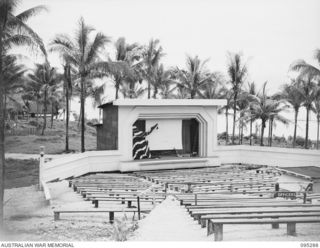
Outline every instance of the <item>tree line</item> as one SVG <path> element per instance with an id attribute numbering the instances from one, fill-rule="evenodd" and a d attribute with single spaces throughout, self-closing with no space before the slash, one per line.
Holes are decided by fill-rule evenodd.
<path id="1" fill-rule="evenodd" d="M 239 144 L 243 144 L 244 128 L 249 124 L 249 133 L 250 145 L 253 145 L 253 127 L 254 123 L 260 122 L 260 145 L 265 145 L 263 139 L 266 127 L 268 127 L 268 145 L 272 146 L 273 129 L 277 121 L 288 125 L 289 121 L 282 115 L 284 111 L 290 108 L 294 110 L 294 121 L 293 148 L 296 144 L 297 122 L 299 110 L 304 107 L 306 111 L 305 142 L 303 147 L 308 148 L 310 111 L 314 112 L 317 119 L 317 138 L 316 147 L 319 148 L 320 98 L 320 69 L 302 60 L 297 60 L 289 66 L 289 70 L 296 71 L 298 75 L 289 83 L 283 85 L 278 93 L 272 95 L 268 94 L 266 81 L 260 90 L 255 83 L 248 81 L 248 65 L 241 53 L 228 53 L 228 61 L 226 75 L 220 72 L 208 70 L 208 60 L 201 59 L 197 56 L 187 56 L 185 68 L 178 67 L 166 68 L 161 61 L 165 54 L 159 40 L 151 39 L 148 44 L 128 43 L 124 37 L 118 38 L 114 44 L 115 56 L 103 58 L 106 46 L 112 44 L 111 38 L 102 33 L 97 31 L 81 17 L 78 22 L 73 36 L 66 34 L 58 34 L 52 37 L 51 41 L 46 45 L 34 30 L 26 23 L 28 19 L 46 10 L 46 6 L 36 6 L 16 15 L 17 0 L 0 0 L 0 156 L 0 176 L 0 201 L 3 202 L 4 177 L 4 134 L 6 115 L 6 106 L 8 99 L 18 92 L 22 92 L 22 99 L 26 102 L 31 101 L 43 107 L 43 115 L 42 134 L 44 134 L 47 124 L 47 112 L 51 111 L 51 123 L 55 109 L 64 107 L 66 115 L 66 134 L 65 151 L 69 150 L 68 136 L 70 109 L 70 102 L 73 97 L 79 97 L 80 101 L 81 152 L 85 152 L 85 124 L 86 102 L 89 97 L 93 98 L 95 103 L 99 104 L 103 102 L 104 85 L 97 85 L 95 80 L 108 78 L 114 83 L 116 100 L 121 96 L 125 98 L 137 98 L 141 97 L 170 99 L 226 99 L 228 104 L 219 110 L 226 117 L 226 129 L 225 133 L 226 143 L 235 144 L 237 135 Z M 11 52 L 14 46 L 27 46 L 40 52 L 43 57 L 43 62 L 37 64 L 30 70 L 20 63 L 19 57 Z M 52 53 L 58 54 L 61 60 L 63 72 L 59 72 L 59 68 L 52 66 L 47 55 Z M 315 59 L 320 63 L 320 50 L 315 50 Z M 229 116 L 232 117 L 232 133 L 229 135 Z M 3 223 L 3 209 L 0 203 L 0 224 Z"/>

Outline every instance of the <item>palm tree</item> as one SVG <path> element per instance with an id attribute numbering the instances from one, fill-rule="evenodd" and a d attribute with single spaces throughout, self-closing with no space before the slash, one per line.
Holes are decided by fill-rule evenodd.
<path id="1" fill-rule="evenodd" d="M 272 146 L 273 134 L 273 128 L 276 124 L 276 122 L 281 122 L 281 123 L 286 125 L 289 124 L 289 120 L 281 115 L 280 113 L 283 112 L 289 107 L 283 99 L 277 100 L 273 95 L 271 98 L 273 101 L 271 106 L 272 108 L 272 113 L 270 113 L 269 120 L 269 128 L 268 143 L 270 147 Z"/>
<path id="2" fill-rule="evenodd" d="M 174 85 L 174 80 L 172 78 L 172 74 L 170 70 L 165 70 L 163 64 L 161 64 L 155 68 L 153 86 L 154 87 L 153 96 L 154 100 L 157 96 L 159 89 L 162 90 L 162 97 L 164 98 L 168 98 L 173 89 L 170 89 L 170 87 L 173 83 Z"/>
<path id="3" fill-rule="evenodd" d="M 64 80 L 63 87 L 64 91 L 66 108 L 66 124 L 65 143 L 65 151 L 68 152 L 69 150 L 69 124 L 70 106 L 72 95 L 73 86 L 72 83 L 72 71 L 70 63 L 67 63 L 63 66 L 64 70 L 63 78 Z"/>
<path id="4" fill-rule="evenodd" d="M 232 140 L 232 144 L 234 144 L 235 129 L 236 117 L 236 112 L 238 96 L 241 89 L 243 83 L 247 74 L 247 68 L 246 64 L 244 64 L 242 57 L 240 54 L 230 54 L 229 52 L 229 60 L 227 69 L 229 76 L 230 77 L 232 86 L 234 100 L 233 98 L 233 123 Z"/>
<path id="5" fill-rule="evenodd" d="M 174 71 L 174 78 L 177 79 L 177 86 L 178 86 L 185 89 L 189 94 L 191 99 L 194 99 L 199 92 L 204 86 L 206 84 L 210 82 L 212 76 L 206 68 L 206 64 L 208 60 L 201 61 L 198 57 L 198 56 L 193 57 L 187 56 L 186 69 L 186 70 L 181 69 L 177 68 Z"/>
<path id="6" fill-rule="evenodd" d="M 265 82 L 262 88 L 262 91 L 259 92 L 257 97 L 256 100 L 252 106 L 253 112 L 252 114 L 254 119 L 260 119 L 261 121 L 261 134 L 260 145 L 263 146 L 264 144 L 263 140 L 264 136 L 264 131 L 266 126 L 266 122 L 271 119 L 272 119 L 271 124 L 272 125 L 274 120 L 278 120 L 287 123 L 288 120 L 278 114 L 288 106 L 284 105 L 283 106 L 283 101 L 279 101 L 274 99 L 271 99 L 267 94 L 266 88 L 267 82 Z M 272 135 L 272 132 L 270 128 L 270 135 Z"/>
<path id="7" fill-rule="evenodd" d="M 121 86 L 120 90 L 123 95 L 124 98 L 131 98 L 129 99 L 135 98 L 139 98 L 144 94 L 145 90 L 142 86 L 140 86 L 135 83 L 135 84 L 127 82 L 124 82 Z"/>
<path id="8" fill-rule="evenodd" d="M 151 39 L 147 47 L 145 47 L 145 50 L 143 54 L 143 59 L 145 68 L 144 69 L 144 77 L 146 80 L 148 85 L 147 89 L 148 91 L 148 99 L 152 98 L 151 97 L 151 88 L 154 84 L 154 78 L 156 70 L 159 64 L 160 60 L 164 55 L 162 47 L 158 45 L 160 41 L 157 39 L 155 40 Z"/>
<path id="9" fill-rule="evenodd" d="M 44 48 L 43 42 L 39 37 L 26 23 L 29 18 L 37 14 L 46 8 L 43 6 L 39 6 L 26 10 L 16 16 L 15 12 L 18 5 L 18 0 L 6 0 L 4 1 L 0 1 L 0 229 L 4 228 L 3 227 L 3 207 L 4 185 L 4 168 L 5 162 L 4 155 L 5 151 L 4 142 L 5 138 L 4 133 L 5 120 L 4 111 L 4 85 L 3 68 L 4 64 L 3 61 L 3 57 L 13 45 L 27 45 L 33 47 L 40 47 L 40 49 Z"/>
<path id="10" fill-rule="evenodd" d="M 250 131 L 249 129 L 250 135 L 250 147 L 252 144 L 252 139 L 253 137 L 252 132 L 254 119 L 252 115 L 250 114 L 253 112 L 252 105 L 255 100 L 254 98 L 257 97 L 257 87 L 255 83 L 256 82 L 250 82 L 252 83 L 248 83 L 248 86 L 246 90 L 247 94 L 251 96 L 252 100 L 250 103 L 249 109 L 250 111 L 249 122 L 250 120 Z"/>
<path id="11" fill-rule="evenodd" d="M 53 126 L 53 123 L 54 115 L 57 115 L 58 112 L 61 107 L 64 100 L 63 98 L 63 94 L 60 87 L 51 87 L 48 95 L 48 100 L 51 106 L 51 123 L 50 127 L 52 130 Z"/>
<path id="12" fill-rule="evenodd" d="M 32 84 L 36 85 L 36 88 L 40 88 L 40 94 L 43 98 L 43 123 L 41 135 L 44 135 L 44 132 L 46 128 L 47 118 L 47 109 L 50 96 L 51 96 L 50 93 L 54 92 L 60 82 L 61 77 L 57 74 L 56 68 L 52 67 L 51 66 L 48 62 L 46 62 L 42 64 L 36 64 L 36 68 L 32 71 L 34 72 L 28 74 L 28 78 L 32 83 Z"/>
<path id="13" fill-rule="evenodd" d="M 315 81 L 318 77 L 320 74 L 317 74 L 317 69 L 301 60 L 297 61 L 291 65 L 291 69 L 294 70 L 299 71 L 299 76 L 298 76 L 295 84 L 297 88 L 301 93 L 304 99 L 303 105 L 306 109 L 306 124 L 305 145 L 305 149 L 308 149 L 309 124 L 309 116 L 313 101 L 315 100 L 317 93 L 317 89 Z"/>
<path id="14" fill-rule="evenodd" d="M 122 84 L 124 80 L 128 77 L 133 77 L 134 71 L 135 62 L 139 61 L 141 58 L 140 52 L 141 48 L 137 43 L 129 44 L 126 43 L 125 38 L 121 37 L 116 41 L 115 46 L 116 51 L 115 60 L 113 64 L 114 65 L 113 69 L 111 73 L 113 75 L 116 89 L 115 99 L 118 99 L 119 95 L 119 91 Z"/>
<path id="15" fill-rule="evenodd" d="M 317 134 L 316 149 L 319 149 L 319 135 L 320 119 L 320 87 L 318 87 L 317 90 L 315 99 L 313 105 L 311 109 L 316 115 L 317 121 Z"/>
<path id="16" fill-rule="evenodd" d="M 85 130 L 85 100 L 86 96 L 85 91 L 88 81 L 100 77 L 105 76 L 105 74 L 97 70 L 103 67 L 107 70 L 110 65 L 108 62 L 102 63 L 99 53 L 110 40 L 108 37 L 101 33 L 96 33 L 92 41 L 90 38 L 94 28 L 86 24 L 83 18 L 80 18 L 76 35 L 73 39 L 66 35 L 58 35 L 51 43 L 51 50 L 63 53 L 68 62 L 70 62 L 76 71 L 77 78 L 80 82 L 80 101 L 81 109 L 80 113 L 81 119 L 81 152 L 85 152 L 85 138 L 84 134 Z"/>
<path id="17" fill-rule="evenodd" d="M 7 102 L 8 98 L 14 101 L 14 100 L 11 96 L 11 95 L 16 93 L 16 90 L 22 88 L 24 80 L 24 75 L 25 71 L 26 71 L 22 65 L 17 64 L 16 57 L 14 56 L 9 55 L 5 55 L 3 59 L 4 63 L 3 69 L 3 73 L 2 73 L 4 81 L 3 80 L 4 86 L 3 84 L 4 90 L 4 117 L 6 117 L 6 110 Z"/>
<path id="18" fill-rule="evenodd" d="M 243 91 L 240 91 L 238 95 L 237 107 L 239 112 L 239 145 L 242 144 L 243 140 L 243 131 L 245 124 L 245 123 L 250 116 L 250 96 L 247 92 Z"/>
<path id="19" fill-rule="evenodd" d="M 297 122 L 300 107 L 303 105 L 304 99 L 303 94 L 302 96 L 301 92 L 297 87 L 296 83 L 294 81 L 290 84 L 285 84 L 283 85 L 280 93 L 276 94 L 276 99 L 282 99 L 284 100 L 291 105 L 294 110 L 294 126 L 293 143 L 293 147 L 295 147 L 296 143 Z"/>
<path id="20" fill-rule="evenodd" d="M 228 144 L 229 140 L 229 136 L 228 132 L 229 128 L 228 122 L 229 124 L 228 118 L 229 120 L 229 109 L 231 109 L 233 105 L 233 92 L 225 86 L 224 86 L 222 90 L 221 91 L 222 95 L 222 99 L 226 99 L 227 100 L 227 104 L 221 108 L 220 109 L 219 111 L 221 111 L 225 110 L 226 126 L 226 145 Z"/>

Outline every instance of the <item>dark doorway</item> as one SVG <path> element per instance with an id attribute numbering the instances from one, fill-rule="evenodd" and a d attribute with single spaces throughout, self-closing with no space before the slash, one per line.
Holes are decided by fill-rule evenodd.
<path id="1" fill-rule="evenodd" d="M 190 154 L 193 156 L 198 156 L 199 154 L 199 124 L 197 120 L 195 119 L 187 119 L 182 121 L 182 138 L 183 154 Z"/>

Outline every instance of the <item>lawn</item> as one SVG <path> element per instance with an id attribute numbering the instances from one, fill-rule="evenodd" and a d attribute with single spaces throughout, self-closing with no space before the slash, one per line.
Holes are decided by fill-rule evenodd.
<path id="1" fill-rule="evenodd" d="M 34 159 L 23 160 L 15 159 L 6 159 L 5 170 L 5 188 L 7 189 L 21 187 L 25 187 L 38 184 L 38 180 L 39 170 L 38 172 L 39 165 L 39 161 Z"/>
<path id="2" fill-rule="evenodd" d="M 50 127 L 50 123 L 46 131 L 44 136 L 38 135 L 13 135 L 15 136 L 7 135 L 6 137 L 5 146 L 6 152 L 13 153 L 22 153 L 35 154 L 39 153 L 40 146 L 45 146 L 45 152 L 49 154 L 59 154 L 64 152 L 65 144 L 65 122 L 61 120 L 55 120 L 52 129 Z M 80 151 L 80 129 L 77 122 L 70 122 L 69 135 L 69 149 L 75 151 Z M 85 140 L 85 144 L 86 150 L 96 150 L 96 131 L 95 127 L 90 126 L 86 125 Z M 31 122 L 21 121 L 17 123 L 20 130 L 27 130 L 32 128 Z"/>

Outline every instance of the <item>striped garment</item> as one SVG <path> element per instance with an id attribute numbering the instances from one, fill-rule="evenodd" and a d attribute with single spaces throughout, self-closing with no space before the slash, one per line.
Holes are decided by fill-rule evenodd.
<path id="1" fill-rule="evenodd" d="M 152 133 L 155 128 L 157 128 L 157 124 L 153 126 L 152 126 L 149 132 L 145 132 L 141 131 L 136 127 L 138 126 L 133 125 L 133 159 L 135 160 L 140 159 L 151 158 L 151 154 L 149 149 L 148 142 L 145 137 Z"/>

